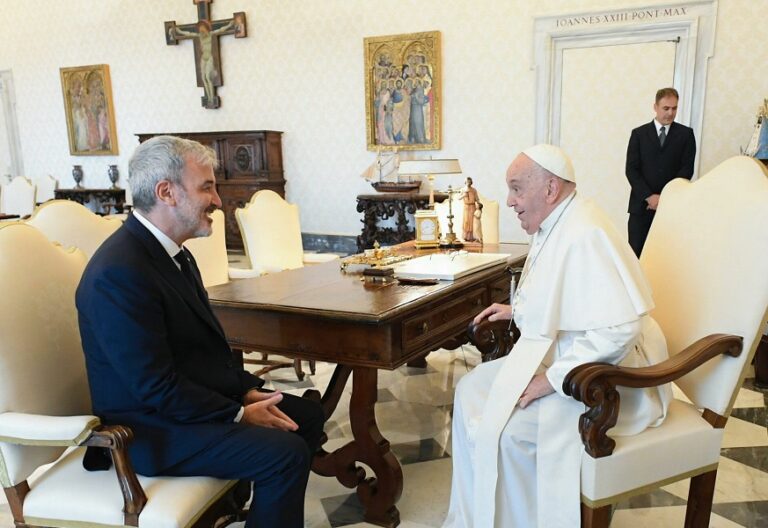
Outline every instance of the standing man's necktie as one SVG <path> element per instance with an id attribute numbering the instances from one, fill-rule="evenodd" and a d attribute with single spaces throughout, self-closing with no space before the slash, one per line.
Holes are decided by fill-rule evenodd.
<path id="1" fill-rule="evenodd" d="M 659 134 L 659 138 L 660 146 L 662 146 L 663 147 L 667 136 L 665 128 L 667 127 L 663 126 L 662 126 Z"/>

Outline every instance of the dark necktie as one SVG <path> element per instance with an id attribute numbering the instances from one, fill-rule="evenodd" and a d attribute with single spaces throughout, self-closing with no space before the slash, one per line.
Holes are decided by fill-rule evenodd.
<path id="1" fill-rule="evenodd" d="M 188 284 L 193 290 L 197 296 L 203 299 L 198 281 L 194 273 L 188 256 L 185 249 L 183 249 L 172 258 L 180 265 L 180 270 Z"/>
<path id="2" fill-rule="evenodd" d="M 659 136 L 660 146 L 662 146 L 663 147 L 667 136 L 665 128 L 665 126 L 662 126 L 660 132 Z"/>

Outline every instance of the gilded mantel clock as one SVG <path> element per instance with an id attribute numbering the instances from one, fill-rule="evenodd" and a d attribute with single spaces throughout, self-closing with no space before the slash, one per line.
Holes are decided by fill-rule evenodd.
<path id="1" fill-rule="evenodd" d="M 437 213 L 433 210 L 417 210 L 414 216 L 416 227 L 416 231 L 415 248 L 439 247 L 440 233 Z"/>

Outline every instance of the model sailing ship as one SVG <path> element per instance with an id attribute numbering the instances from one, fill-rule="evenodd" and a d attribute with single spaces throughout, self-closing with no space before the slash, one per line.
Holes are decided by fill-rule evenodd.
<path id="1" fill-rule="evenodd" d="M 370 182 L 374 189 L 379 192 L 413 192 L 418 190 L 422 181 L 411 181 L 409 176 L 409 181 L 401 181 L 398 170 L 399 164 L 399 153 L 396 151 L 382 155 L 381 150 L 378 149 L 376 159 L 361 175 L 366 181 Z"/>

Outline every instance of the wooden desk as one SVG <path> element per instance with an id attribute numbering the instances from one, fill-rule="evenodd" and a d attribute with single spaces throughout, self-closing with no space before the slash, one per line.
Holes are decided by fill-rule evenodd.
<path id="1" fill-rule="evenodd" d="M 213 308 L 222 324 L 231 346 L 238 349 L 251 349 L 306 359 L 314 359 L 338 364 L 322 398 L 317 391 L 306 391 L 305 397 L 319 397 L 330 419 L 351 373 L 353 381 L 349 412 L 353 441 L 331 453 L 320 451 L 313 461 L 313 470 L 320 475 L 334 476 L 348 488 L 357 487 L 357 493 L 365 508 L 365 521 L 387 527 L 399 525 L 399 513 L 395 505 L 401 495 L 403 484 L 402 470 L 387 441 L 378 429 L 374 409 L 377 398 L 377 369 L 394 369 L 441 347 L 454 348 L 466 341 L 465 330 L 472 318 L 484 307 L 494 302 L 507 302 L 509 295 L 509 275 L 503 263 L 456 280 L 427 286 L 406 286 L 393 282 L 362 283 L 359 275 L 341 273 L 338 263 L 331 262 L 216 286 L 208 290 Z M 484 252 L 509 254 L 513 266 L 521 265 L 527 252 L 527 244 L 485 244 Z M 431 250 L 414 250 L 411 242 L 397 247 L 404 251 L 427 255 Z M 365 471 L 357 462 L 366 463 L 373 471 L 375 476 L 366 478 Z"/>

